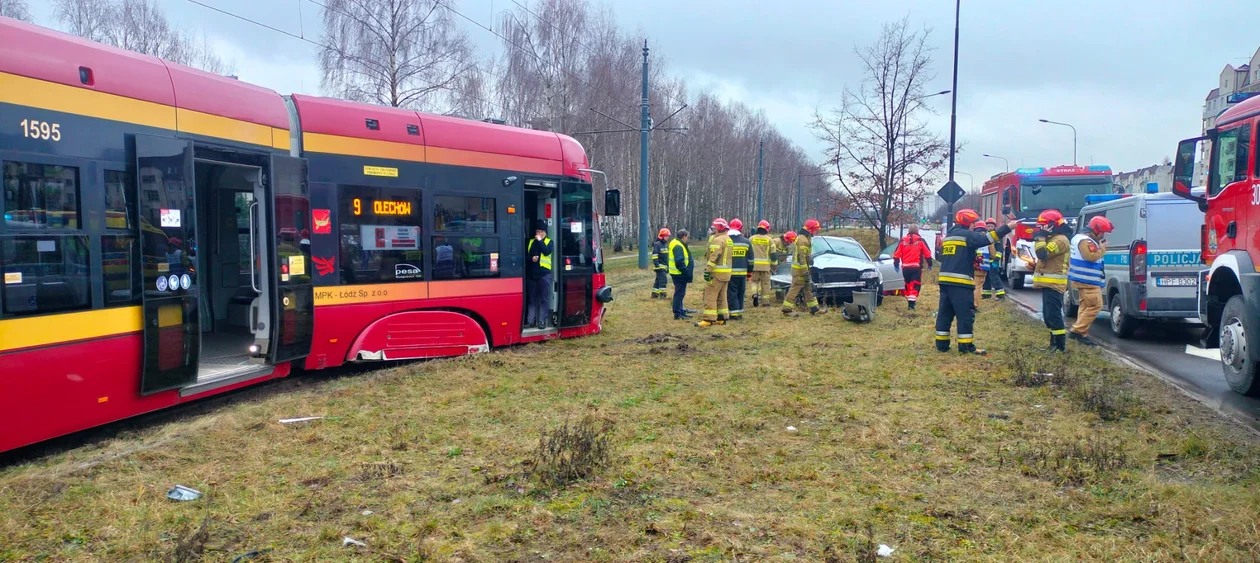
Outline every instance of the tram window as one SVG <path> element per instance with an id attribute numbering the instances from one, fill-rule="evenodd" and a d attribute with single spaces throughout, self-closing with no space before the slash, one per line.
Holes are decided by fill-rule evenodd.
<path id="1" fill-rule="evenodd" d="M 3 310 L 6 315 L 27 315 L 90 308 L 90 286 L 89 255 L 86 236 L 19 236 L 0 240 L 0 261 L 3 265 L 4 278 L 3 289 Z"/>
<path id="2" fill-rule="evenodd" d="M 74 167 L 6 161 L 4 165 L 3 179 L 4 199 L 3 206 L 6 225 L 11 228 L 28 229 L 56 228 L 61 229 L 76 229 L 80 228 L 79 213 L 79 192 L 78 169 Z"/>
<path id="3" fill-rule="evenodd" d="M 343 284 L 423 280 L 423 249 L 420 243 L 420 220 L 421 198 L 419 191 L 415 190 L 351 186 L 340 186 L 339 201 L 340 265 Z"/>
<path id="4" fill-rule="evenodd" d="M 106 207 L 106 213 L 105 224 L 107 229 L 124 229 L 129 230 L 134 226 L 126 195 L 129 185 L 128 176 L 125 172 L 113 170 L 105 170 L 104 176 Z"/>
<path id="5" fill-rule="evenodd" d="M 140 255 L 136 237 L 129 235 L 105 235 L 101 237 L 102 253 L 102 276 L 104 283 L 104 298 L 106 306 L 137 304 L 141 296 L 141 277 L 139 269 Z"/>
<path id="6" fill-rule="evenodd" d="M 495 198 L 452 196 L 435 196 L 434 201 L 434 231 L 441 232 L 495 233 Z"/>
<path id="7" fill-rule="evenodd" d="M 495 278 L 500 276 L 500 266 L 499 239 L 495 237 L 455 236 L 436 236 L 432 239 L 434 260 L 433 279 L 438 280 L 484 278 Z"/>

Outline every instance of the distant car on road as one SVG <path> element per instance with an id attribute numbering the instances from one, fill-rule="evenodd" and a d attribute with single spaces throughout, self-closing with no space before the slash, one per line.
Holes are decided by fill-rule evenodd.
<path id="1" fill-rule="evenodd" d="M 811 278 L 814 284 L 814 291 L 821 304 L 833 307 L 852 301 L 853 291 L 878 291 L 877 303 L 882 303 L 883 293 L 904 289 L 904 280 L 900 273 L 893 268 L 891 258 L 884 262 L 872 260 L 861 244 L 851 237 L 819 236 L 812 239 L 811 253 L 812 257 Z M 791 285 L 791 257 L 787 258 L 770 277 L 777 296 L 781 300 Z"/>
<path id="2" fill-rule="evenodd" d="M 1121 338 L 1130 338 L 1141 322 L 1180 320 L 1198 317 L 1198 271 L 1203 268 L 1200 262 L 1200 227 L 1203 223 L 1203 213 L 1194 202 L 1169 193 L 1089 196 L 1076 223 L 1081 229 L 1093 217 L 1104 216 L 1112 222 L 1115 231 L 1106 235 L 1106 251 L 1104 262 L 1106 285 L 1103 289 L 1104 309 L 1110 312 L 1112 331 Z M 1071 288 L 1064 301 L 1065 316 L 1076 316 L 1080 297 Z"/>

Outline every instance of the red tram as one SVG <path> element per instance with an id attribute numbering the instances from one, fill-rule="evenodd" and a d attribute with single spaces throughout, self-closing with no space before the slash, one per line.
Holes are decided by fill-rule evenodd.
<path id="1" fill-rule="evenodd" d="M 295 368 L 320 369 L 357 361 L 405 360 L 477 353 L 497 346 L 598 333 L 611 290 L 604 280 L 591 175 L 582 146 L 562 135 L 302 95 L 284 96 L 263 88 L 0 17 L 0 185 L 4 218 L 0 229 L 0 451 L 287 375 Z M 524 328 L 524 247 L 537 219 L 547 223 L 556 246 L 553 326 Z M 609 211 L 615 213 L 617 192 L 607 191 Z"/>

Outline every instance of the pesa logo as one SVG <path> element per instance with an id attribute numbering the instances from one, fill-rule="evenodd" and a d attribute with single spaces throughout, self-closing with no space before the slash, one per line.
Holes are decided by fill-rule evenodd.
<path id="1" fill-rule="evenodd" d="M 413 279 L 422 277 L 422 272 L 420 268 L 409 264 L 396 264 L 395 269 L 395 279 Z"/>

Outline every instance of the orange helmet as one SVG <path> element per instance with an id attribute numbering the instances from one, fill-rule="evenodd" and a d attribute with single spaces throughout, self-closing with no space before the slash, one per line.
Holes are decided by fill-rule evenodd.
<path id="1" fill-rule="evenodd" d="M 1108 233 L 1113 231 L 1114 227 L 1111 221 L 1105 217 L 1101 216 L 1098 216 L 1091 219 L 1088 223 L 1088 227 L 1092 230 L 1098 233 Z"/>
<path id="2" fill-rule="evenodd" d="M 728 229 L 728 224 L 724 218 L 720 218 L 720 217 L 713 220 L 712 224 L 712 228 L 716 230 L 720 231 Z"/>
<path id="3" fill-rule="evenodd" d="M 1065 221 L 1063 215 L 1057 210 L 1050 209 L 1042 212 L 1037 219 L 1037 225 L 1046 225 L 1057 226 L 1062 225 Z"/>
<path id="4" fill-rule="evenodd" d="M 969 208 L 965 208 L 958 211 L 955 216 L 955 221 L 959 226 L 968 227 L 980 220 L 980 215 L 973 209 Z"/>
<path id="5" fill-rule="evenodd" d="M 783 236 L 783 238 L 786 242 L 791 243 L 795 242 L 798 236 L 795 231 L 787 231 Z"/>
<path id="6" fill-rule="evenodd" d="M 805 221 L 803 228 L 808 232 L 812 234 L 816 233 L 821 227 L 820 223 L 815 219 L 809 219 Z"/>
<path id="7" fill-rule="evenodd" d="M 663 228 L 658 231 L 658 238 L 663 239 L 670 237 L 671 233 L 668 228 Z"/>
<path id="8" fill-rule="evenodd" d="M 730 220 L 729 227 L 734 230 L 742 230 L 743 224 L 741 220 L 737 218 Z"/>
<path id="9" fill-rule="evenodd" d="M 757 227 L 760 228 L 765 229 L 769 231 L 771 227 L 770 223 L 766 220 L 762 219 L 758 224 Z"/>
<path id="10" fill-rule="evenodd" d="M 990 225 L 995 226 L 997 225 L 997 221 L 994 218 L 990 217 L 985 220 L 986 225 Z"/>

